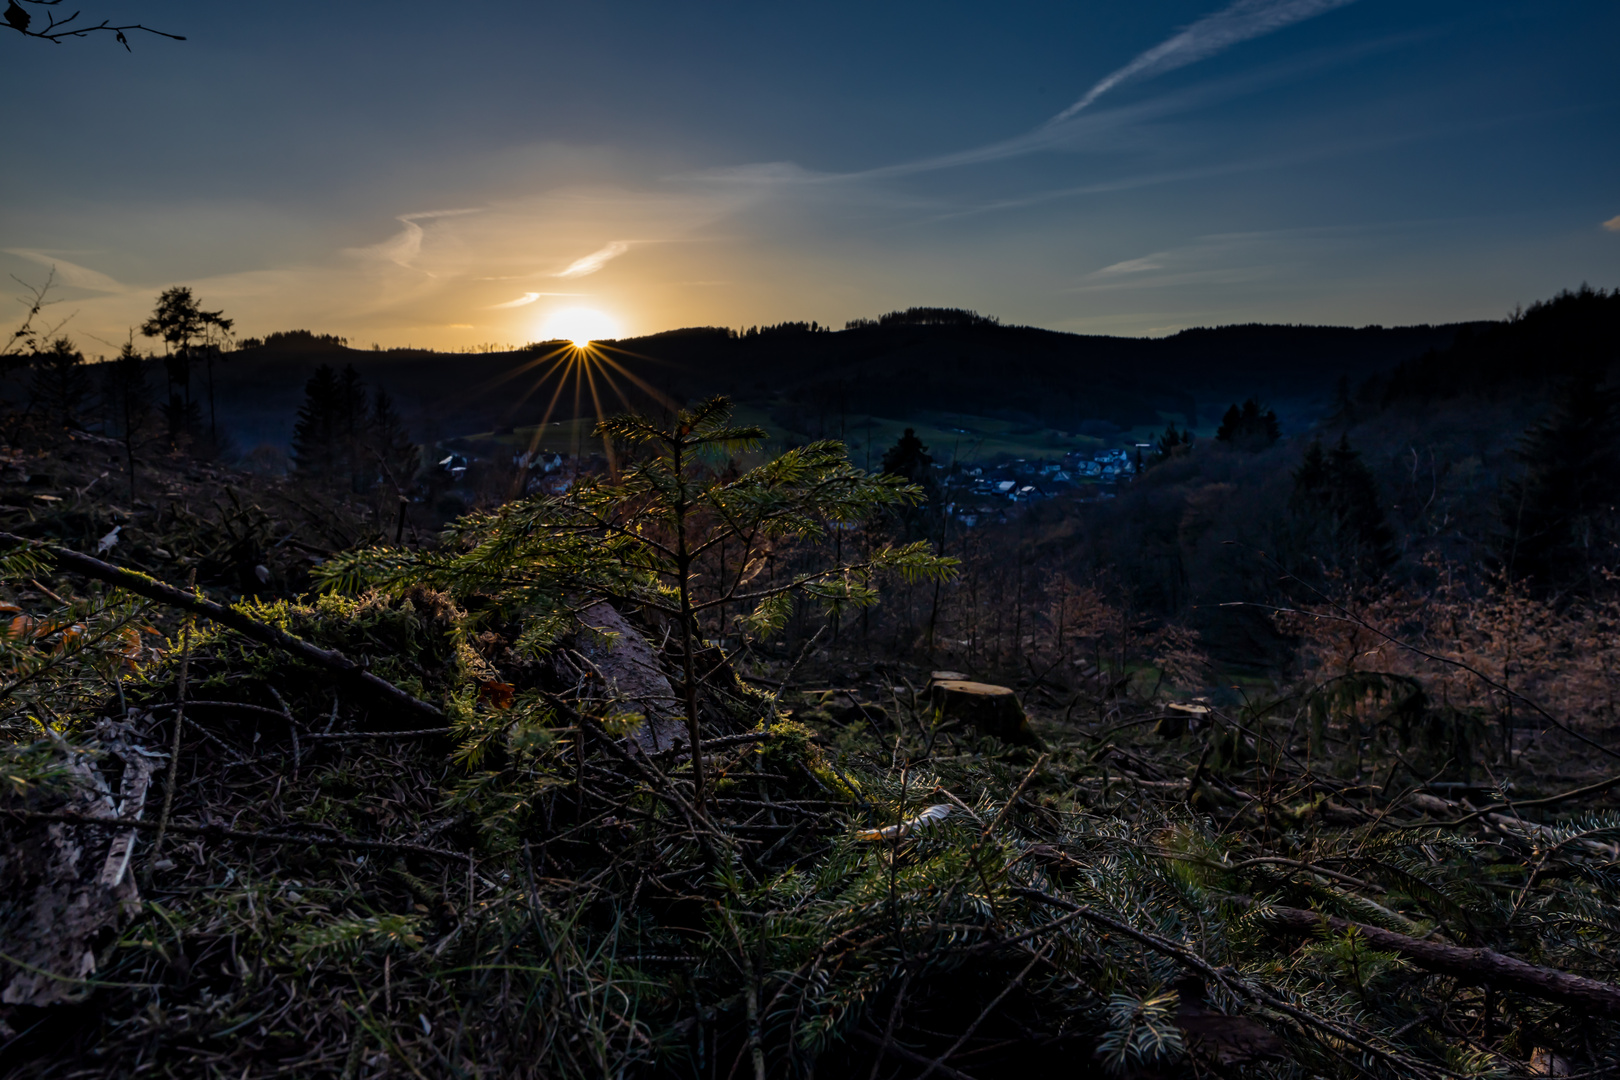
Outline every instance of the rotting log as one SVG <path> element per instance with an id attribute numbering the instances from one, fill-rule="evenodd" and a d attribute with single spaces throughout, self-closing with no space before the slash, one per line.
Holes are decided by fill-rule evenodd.
<path id="1" fill-rule="evenodd" d="M 1315 934 L 1325 926 L 1340 934 L 1352 928 L 1371 948 L 1393 952 L 1425 971 L 1454 977 L 1463 982 L 1521 994 L 1561 1004 L 1586 1014 L 1620 1017 L 1620 986 L 1532 964 L 1485 948 L 1469 948 L 1418 939 L 1374 926 L 1303 909 L 1284 907 L 1268 907 L 1265 924 L 1298 935 Z"/>
<path id="2" fill-rule="evenodd" d="M 0 540 L 30 545 L 45 552 L 64 569 L 108 583 L 155 601 L 194 613 L 256 641 L 282 650 L 338 675 L 374 699 L 422 719 L 434 721 L 434 726 L 443 726 L 447 716 L 437 707 L 372 674 L 339 651 L 325 649 L 235 610 L 168 585 L 149 576 L 122 568 L 66 548 L 0 531 Z"/>
<path id="3" fill-rule="evenodd" d="M 1006 743 L 1040 746 L 1040 740 L 1030 728 L 1029 721 L 1014 691 L 1007 687 L 966 680 L 944 679 L 932 682 L 930 686 L 931 705 L 938 721 L 961 720 L 983 734 L 991 735 Z"/>

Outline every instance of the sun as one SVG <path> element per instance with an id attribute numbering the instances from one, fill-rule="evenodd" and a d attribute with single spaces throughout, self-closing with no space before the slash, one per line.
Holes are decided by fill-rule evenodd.
<path id="1" fill-rule="evenodd" d="M 615 320 L 605 313 L 595 309 L 579 307 L 569 307 L 556 310 L 548 315 L 542 329 L 542 337 L 546 340 L 568 340 L 578 348 L 584 348 L 594 341 L 616 338 L 620 332 Z"/>

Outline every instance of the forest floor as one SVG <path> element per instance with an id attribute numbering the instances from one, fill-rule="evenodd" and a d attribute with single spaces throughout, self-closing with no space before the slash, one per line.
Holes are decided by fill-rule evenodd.
<path id="1" fill-rule="evenodd" d="M 602 673 L 617 644 L 581 623 L 542 657 L 523 649 L 523 618 L 433 587 L 311 592 L 311 572 L 338 550 L 392 541 L 396 522 L 377 503 L 323 496 L 177 455 L 144 464 L 133 500 L 112 442 L 82 435 L 0 454 L 0 523 L 6 611 L 0 742 L 0 1072 L 37 1077 L 747 1076 L 994 1077 L 1032 1069 L 1101 1076 L 1398 1077 L 1620 1075 L 1620 747 L 1576 717 L 1501 732 L 1370 682 L 1356 696 L 1300 679 L 1226 708 L 1083 661 L 960 668 L 963 658 L 865 647 L 851 630 L 682 656 L 665 623 L 633 608 L 621 612 L 664 686 L 681 686 L 688 658 L 701 681 L 702 786 L 688 746 L 649 747 L 621 687 Z M 1016 690 L 1032 730 L 1007 742 L 935 707 L 929 681 L 940 666 Z M 193 574 L 204 596 L 234 606 L 236 624 L 154 598 L 153 579 L 180 590 Z M 66 553 L 149 575 L 123 579 Z"/>

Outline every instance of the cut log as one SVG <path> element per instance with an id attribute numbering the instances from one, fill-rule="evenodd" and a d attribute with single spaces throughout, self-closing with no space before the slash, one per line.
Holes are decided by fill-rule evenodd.
<path id="1" fill-rule="evenodd" d="M 0 964 L 0 1004 L 38 1007 L 83 1000 L 89 992 L 88 978 L 96 971 L 95 944 L 99 938 L 120 928 L 139 907 L 139 895 L 129 863 L 135 840 L 133 829 L 119 829 L 119 822 L 138 824 L 153 771 L 153 754 L 115 738 L 101 748 L 122 759 L 124 767 L 119 800 L 115 801 L 101 772 L 90 753 L 72 752 L 65 763 L 73 784 L 62 810 L 106 825 L 93 828 L 58 822 L 9 823 L 0 832 L 0 879 L 7 883 L 7 897 L 0 905 L 0 939 L 8 956 Z"/>
<path id="2" fill-rule="evenodd" d="M 993 736 L 1006 743 L 1040 746 L 1041 742 L 1031 729 L 1028 719 L 1014 691 L 1007 687 L 965 680 L 948 679 L 936 681 L 930 686 L 930 699 L 937 723 L 955 720 L 966 723 L 981 733 Z"/>
<path id="3" fill-rule="evenodd" d="M 631 711 L 642 713 L 645 719 L 635 732 L 636 741 L 650 754 L 660 753 L 685 740 L 687 730 L 683 707 L 649 643 L 614 607 L 603 601 L 584 609 L 579 618 L 584 631 L 573 636 L 572 645 L 593 664 L 611 693 Z"/>

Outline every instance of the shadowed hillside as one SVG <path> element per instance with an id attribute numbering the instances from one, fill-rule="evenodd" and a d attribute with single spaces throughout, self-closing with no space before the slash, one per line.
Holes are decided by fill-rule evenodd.
<path id="1" fill-rule="evenodd" d="M 1320 415 L 1341 376 L 1356 380 L 1451 344 L 1459 325 L 1364 329 L 1252 325 L 1190 330 L 1158 340 L 1082 335 L 981 322 L 964 325 L 868 325 L 835 332 L 799 324 L 742 334 L 723 328 L 689 328 L 605 344 L 610 356 L 674 401 L 719 392 L 779 410 L 789 425 L 803 430 L 802 417 L 859 413 L 904 420 L 923 410 L 967 412 L 1071 431 L 1098 419 L 1125 428 L 1156 425 L 1173 416 L 1181 422 L 1212 427 L 1227 402 L 1257 394 L 1270 400 L 1289 419 Z M 399 402 L 419 438 L 427 440 L 537 421 L 544 412 L 549 391 L 526 394 L 543 367 L 534 363 L 558 343 L 507 353 L 451 354 L 401 350 L 365 351 L 301 339 L 294 348 L 273 343 L 242 350 L 224 366 L 219 392 L 222 415 L 242 445 L 286 441 L 305 380 L 319 363 L 352 364 L 369 383 L 382 386 Z M 607 407 L 623 406 L 608 394 Z"/>

